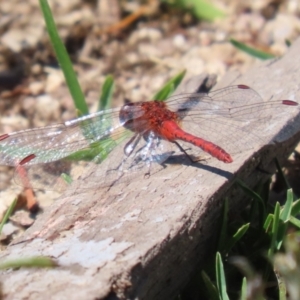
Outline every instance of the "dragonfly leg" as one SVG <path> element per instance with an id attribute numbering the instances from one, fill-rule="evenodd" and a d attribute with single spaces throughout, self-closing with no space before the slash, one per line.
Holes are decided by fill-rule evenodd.
<path id="1" fill-rule="evenodd" d="M 193 158 L 192 156 L 188 154 L 178 142 L 174 141 L 172 142 L 175 143 L 182 153 L 184 153 L 190 161 L 191 163 L 195 163 L 201 161 L 206 161 L 206 158 L 200 157 L 201 156 L 195 157 Z"/>
<path id="2" fill-rule="evenodd" d="M 181 152 L 185 154 L 190 161 L 191 163 L 195 163 L 195 162 L 192 157 L 188 154 L 178 142 L 174 141 L 172 142 L 177 145 L 177 146 L 180 150 Z"/>

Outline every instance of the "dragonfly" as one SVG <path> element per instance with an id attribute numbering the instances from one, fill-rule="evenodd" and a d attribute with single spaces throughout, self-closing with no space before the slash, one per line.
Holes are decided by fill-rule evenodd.
<path id="1" fill-rule="evenodd" d="M 114 183 L 121 177 L 123 181 L 139 174 L 150 175 L 157 165 L 163 165 L 169 157 L 179 152 L 198 157 L 206 153 L 213 158 L 227 164 L 234 162 L 234 155 L 255 146 L 266 143 L 263 136 L 274 116 L 288 113 L 289 109 L 299 105 L 294 100 L 281 100 L 263 101 L 260 95 L 249 86 L 241 84 L 227 87 L 207 93 L 180 94 L 169 97 L 166 101 L 155 101 L 128 102 L 118 108 L 104 110 L 59 124 L 38 128 L 29 129 L 0 135 L 0 165 L 12 166 L 16 168 L 15 177 L 17 183 L 29 188 L 63 190 L 68 186 L 68 181 L 82 178 L 83 170 L 90 164 L 96 164 L 97 168 L 101 168 L 102 178 L 91 178 L 98 186 Z M 259 132 L 252 128 L 257 124 L 261 126 Z"/>

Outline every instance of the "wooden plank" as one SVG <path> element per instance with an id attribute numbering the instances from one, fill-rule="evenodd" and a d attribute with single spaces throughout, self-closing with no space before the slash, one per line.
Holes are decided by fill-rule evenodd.
<path id="1" fill-rule="evenodd" d="M 214 160 L 190 164 L 185 159 L 179 163 L 170 163 L 167 167 L 151 177 L 134 180 L 129 184 L 121 184 L 108 191 L 104 189 L 88 192 L 89 179 L 78 181 L 79 186 L 86 185 L 86 191 L 78 193 L 72 188 L 49 208 L 23 236 L 20 243 L 11 245 L 0 254 L 1 260 L 39 255 L 47 255 L 57 260 L 61 267 L 51 270 L 10 270 L 1 272 L 0 277 L 6 299 L 66 299 L 111 299 L 115 296 L 122 299 L 171 299 L 187 281 L 189 276 L 206 257 L 223 200 L 226 195 L 231 195 L 231 205 L 240 208 L 240 192 L 234 188 L 234 178 L 243 179 L 249 186 L 253 186 L 266 175 L 258 170 L 258 166 L 268 171 L 274 170 L 273 158 L 277 156 L 282 162 L 293 149 L 300 137 L 298 131 L 300 119 L 298 113 L 299 108 L 295 108 L 283 117 L 276 119 L 269 128 L 268 139 L 286 140 L 278 144 L 247 151 L 234 156 L 234 163 L 227 164 Z M 218 86 L 230 84 L 247 84 L 259 92 L 263 99 L 300 99 L 298 80 L 300 76 L 299 38 L 283 58 L 266 62 L 233 80 L 227 77 Z M 90 176 L 96 179 L 101 168 L 90 171 Z M 255 130 L 266 130 L 259 127 Z"/>

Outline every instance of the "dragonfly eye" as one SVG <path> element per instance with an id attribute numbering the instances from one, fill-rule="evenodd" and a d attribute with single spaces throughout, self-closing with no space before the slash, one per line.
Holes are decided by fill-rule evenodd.
<path id="1" fill-rule="evenodd" d="M 136 117 L 135 116 L 133 106 L 135 105 L 132 103 L 126 103 L 121 109 L 119 114 L 119 118 L 120 122 L 125 128 L 130 129 L 131 129 L 132 126 L 131 125 L 133 121 Z"/>
<path id="2" fill-rule="evenodd" d="M 123 106 L 120 111 L 119 116 L 120 123 L 126 128 L 131 130 L 135 130 L 132 128 L 132 124 L 140 118 L 145 114 L 145 112 L 142 108 L 140 104 L 141 103 L 128 103 Z"/>

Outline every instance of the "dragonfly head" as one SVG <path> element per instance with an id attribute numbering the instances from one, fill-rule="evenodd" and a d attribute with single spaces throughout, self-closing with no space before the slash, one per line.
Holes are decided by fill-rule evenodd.
<path id="1" fill-rule="evenodd" d="M 143 116 L 145 112 L 144 111 L 141 107 L 139 103 L 127 102 L 121 109 L 119 115 L 119 119 L 121 124 L 127 129 L 134 131 L 138 131 L 136 127 L 140 122 L 139 118 Z"/>

